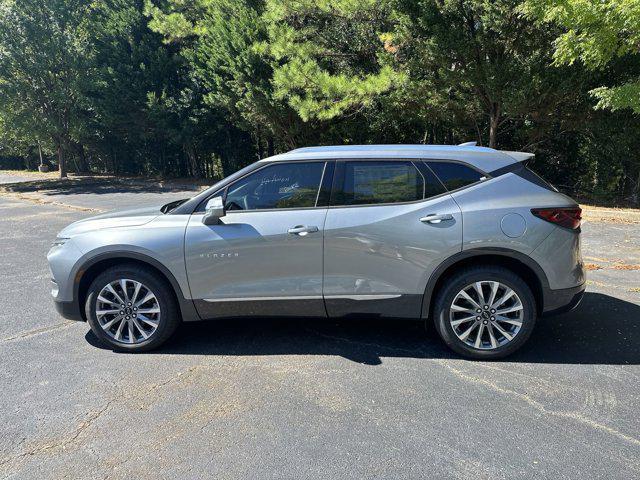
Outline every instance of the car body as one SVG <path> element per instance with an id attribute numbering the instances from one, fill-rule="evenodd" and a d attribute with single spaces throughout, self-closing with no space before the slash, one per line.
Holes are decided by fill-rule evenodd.
<path id="1" fill-rule="evenodd" d="M 243 316 L 278 316 L 335 317 L 366 316 L 435 320 L 439 332 L 449 328 L 449 345 L 464 355 L 486 358 L 508 355 L 519 345 L 515 340 L 525 317 L 532 328 L 537 315 L 563 312 L 578 305 L 585 287 L 585 273 L 580 252 L 580 210 L 575 201 L 560 193 L 524 165 L 533 154 L 501 151 L 478 146 L 374 145 L 302 148 L 253 163 L 188 200 L 157 207 L 100 215 L 73 223 L 60 232 L 48 256 L 54 285 L 52 295 L 58 310 L 68 318 L 87 319 L 99 334 L 106 321 L 94 311 L 119 310 L 102 339 L 115 348 L 142 349 L 158 345 L 149 339 L 162 321 L 152 313 L 148 331 L 120 318 L 129 298 L 139 282 L 133 277 L 122 285 L 115 276 L 111 287 L 93 285 L 100 274 L 109 269 L 139 268 L 165 284 L 181 321 L 192 321 Z M 460 332 L 466 321 L 455 313 L 456 308 L 473 316 L 475 307 L 496 310 L 481 299 L 506 293 L 509 285 L 521 282 L 506 304 L 532 304 L 516 319 L 491 327 L 493 321 L 478 314 L 477 346 Z M 454 278 L 475 279 L 472 288 L 440 308 L 437 303 Z M 91 307 L 87 299 L 95 288 L 93 301 L 103 293 L 104 302 Z M 122 322 L 117 340 L 113 329 Z M 505 275 L 520 279 L 500 281 Z"/>

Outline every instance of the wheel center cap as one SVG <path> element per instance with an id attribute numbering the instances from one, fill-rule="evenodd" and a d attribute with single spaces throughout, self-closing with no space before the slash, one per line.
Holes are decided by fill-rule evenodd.
<path id="1" fill-rule="evenodd" d="M 482 317 L 487 320 L 490 318 L 490 313 L 487 311 L 483 311 L 482 313 Z"/>
<path id="2" fill-rule="evenodd" d="M 132 313 L 132 309 L 131 307 L 127 307 L 126 309 L 125 307 L 125 312 L 128 316 L 129 315 Z"/>

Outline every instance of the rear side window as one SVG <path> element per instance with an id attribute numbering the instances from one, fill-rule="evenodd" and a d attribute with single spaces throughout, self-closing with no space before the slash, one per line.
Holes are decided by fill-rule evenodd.
<path id="1" fill-rule="evenodd" d="M 386 161 L 348 161 L 343 164 L 344 173 L 343 178 L 343 184 L 339 186 L 334 205 L 356 205 L 393 203 L 406 202 L 424 199 L 424 178 L 411 162 Z"/>
<path id="2" fill-rule="evenodd" d="M 446 187 L 450 191 L 458 189 L 477 182 L 484 178 L 482 174 L 476 170 L 463 164 L 451 162 L 426 162 L 433 171 Z"/>

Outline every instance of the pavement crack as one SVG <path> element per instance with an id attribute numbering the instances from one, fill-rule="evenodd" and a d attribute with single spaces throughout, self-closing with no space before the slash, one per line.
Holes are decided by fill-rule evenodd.
<path id="1" fill-rule="evenodd" d="M 50 326 L 29 330 L 15 335 L 3 338 L 0 341 L 5 342 L 14 340 L 27 338 L 44 333 L 64 328 L 77 323 L 76 321 L 70 320 L 61 323 Z"/>
<path id="2" fill-rule="evenodd" d="M 105 414 L 113 404 L 121 400 L 143 397 L 164 386 L 196 370 L 199 366 L 194 366 L 182 371 L 164 381 L 157 383 L 151 385 L 143 391 L 133 395 L 127 395 L 123 393 L 112 398 L 108 401 L 99 409 L 86 414 L 86 418 L 67 436 L 59 441 L 48 443 L 31 448 L 16 455 L 0 460 L 0 467 L 17 460 L 35 455 L 52 450 L 63 449 L 77 441 L 84 431 L 91 426 Z M 24 442 L 23 439 L 18 445 Z"/>
<path id="3" fill-rule="evenodd" d="M 31 456 L 54 449 L 60 448 L 64 449 L 68 445 L 72 443 L 90 426 L 110 407 L 113 402 L 123 397 L 119 396 L 111 399 L 100 409 L 90 414 L 88 418 L 79 424 L 78 426 L 70 436 L 60 441 L 38 446 L 30 449 L 19 454 L 1 461 L 0 462 L 0 466 L 4 465 L 12 461 Z"/>
<path id="4" fill-rule="evenodd" d="M 598 422 L 586 416 L 574 411 L 565 412 L 548 409 L 545 405 L 526 394 L 518 392 L 514 390 L 502 387 L 488 380 L 471 375 L 446 363 L 442 359 L 435 362 L 447 369 L 459 378 L 467 382 L 473 383 L 485 386 L 499 393 L 520 399 L 541 413 L 546 415 L 573 420 L 599 431 L 608 434 L 635 446 L 640 446 L 640 439 L 619 431 L 611 427 Z"/>

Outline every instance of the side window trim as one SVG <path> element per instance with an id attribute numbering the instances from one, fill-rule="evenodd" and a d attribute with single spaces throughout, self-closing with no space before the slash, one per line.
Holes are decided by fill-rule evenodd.
<path id="1" fill-rule="evenodd" d="M 281 163 L 306 163 L 325 162 L 323 173 L 315 207 L 298 207 L 275 209 L 235 210 L 234 213 L 239 213 L 253 211 L 293 210 L 315 208 L 350 208 L 368 206 L 375 206 L 416 203 L 435 198 L 445 194 L 454 193 L 492 178 L 497 175 L 491 175 L 461 160 L 430 158 L 372 158 L 352 158 L 293 160 Z M 345 169 L 344 164 L 350 161 L 398 161 L 411 162 L 420 174 L 423 180 L 423 199 L 404 202 L 351 205 L 336 205 L 337 198 L 344 180 Z M 428 162 L 449 163 L 456 163 L 461 164 L 476 171 L 484 177 L 478 181 L 454 190 L 448 190 L 441 180 L 429 166 Z M 246 177 L 256 173 L 263 169 L 281 162 L 269 162 L 264 165 L 251 171 L 207 197 L 200 203 L 193 213 L 202 213 L 207 202 L 211 199 L 221 194 L 225 200 L 229 188 Z M 441 194 L 426 198 L 426 179 L 420 167 L 428 169 L 438 181 L 445 191 Z"/>
<path id="2" fill-rule="evenodd" d="M 419 174 L 422 179 L 422 200 L 426 199 L 426 179 L 422 171 L 418 167 L 415 162 L 411 161 L 411 163 L 416 170 Z"/>
<path id="3" fill-rule="evenodd" d="M 442 191 L 439 194 L 427 196 L 426 191 L 426 179 L 425 182 L 425 191 L 424 198 L 425 200 L 438 197 L 442 195 L 450 193 L 444 184 L 431 168 L 426 161 L 421 160 L 414 163 L 424 178 L 425 174 L 433 178 L 437 183 Z"/>
<path id="4" fill-rule="evenodd" d="M 316 194 L 315 202 L 314 203 L 314 207 L 318 207 L 318 202 L 320 198 L 320 195 L 322 188 L 327 167 L 327 162 L 324 162 L 320 180 Z"/>
<path id="5" fill-rule="evenodd" d="M 345 167 L 346 159 L 338 159 L 333 163 L 335 164 L 332 185 L 329 202 L 329 207 L 336 206 L 340 206 L 337 203 L 342 190 L 342 186 L 344 183 Z"/>
<path id="6" fill-rule="evenodd" d="M 326 159 L 321 180 L 316 199 L 315 208 L 325 208 L 329 207 L 333 186 L 335 167 L 336 160 Z"/>

